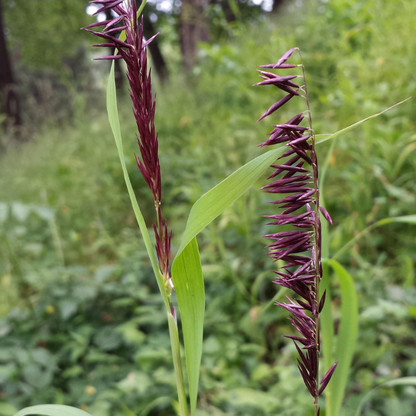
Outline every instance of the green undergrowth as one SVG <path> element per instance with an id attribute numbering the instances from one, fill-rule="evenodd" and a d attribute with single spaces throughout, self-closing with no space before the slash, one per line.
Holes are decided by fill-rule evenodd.
<path id="1" fill-rule="evenodd" d="M 47 402 L 80 406 L 97 416 L 126 415 L 126 407 L 138 415 L 172 415 L 176 406 L 174 376 L 170 359 L 166 318 L 129 202 L 111 133 L 102 106 L 79 113 L 70 126 L 44 125 L 30 143 L 10 146 L 0 162 L 0 345 L 0 414 L 8 416 L 23 406 Z M 274 101 L 276 91 L 251 87 L 257 80 L 255 65 L 273 62 L 288 48 L 299 45 L 304 55 L 316 133 L 330 133 L 403 100 L 415 91 L 416 41 L 412 35 L 416 22 L 416 4 L 411 1 L 337 1 L 310 4 L 307 11 L 289 10 L 282 18 L 236 29 L 233 40 L 213 45 L 201 44 L 199 64 L 187 78 L 173 72 L 168 85 L 156 85 L 164 209 L 174 234 L 173 251 L 178 247 L 189 209 L 199 196 L 263 150 L 256 147 L 270 130 L 267 122 L 254 122 Z M 203 232 L 199 240 L 206 286 L 206 318 L 198 415 L 311 415 L 310 403 L 294 364 L 295 350 L 281 335 L 292 332 L 284 313 L 273 307 L 265 308 L 276 292 L 270 265 L 264 255 L 266 227 L 261 215 L 272 212 L 267 197 L 258 191 L 258 183 Z M 360 310 L 360 332 L 347 394 L 345 415 L 353 414 L 361 398 L 375 385 L 398 376 L 416 376 L 414 335 L 416 320 L 415 262 L 416 258 L 415 225 L 393 224 L 374 229 L 337 258 L 354 278 Z M 414 214 L 416 193 L 416 136 L 414 117 L 416 106 L 414 99 L 336 139 L 325 183 L 325 202 L 335 224 L 330 229 L 331 256 L 368 225 L 384 218 Z M 134 159 L 136 145 L 128 93 L 119 102 L 128 169 L 145 218 L 153 217 L 153 205 Z M 416 398 L 415 388 L 399 386 L 379 393 L 363 408 L 368 416 L 412 415 Z M 286 121 L 296 111 L 289 105 L 291 111 L 276 118 L 276 123 Z M 319 146 L 318 155 L 323 162 L 330 145 Z M 339 289 L 335 284 L 333 306 L 339 306 Z"/>

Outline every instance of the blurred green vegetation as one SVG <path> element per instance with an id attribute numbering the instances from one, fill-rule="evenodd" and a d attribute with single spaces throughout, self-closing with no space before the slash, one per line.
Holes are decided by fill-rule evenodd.
<path id="1" fill-rule="evenodd" d="M 103 109 L 104 96 L 91 109 L 84 95 L 76 95 L 72 122 L 57 125 L 48 120 L 29 143 L 17 145 L 9 143 L 0 165 L 0 401 L 0 414 L 8 416 L 24 405 L 50 402 L 78 405 L 97 416 L 124 415 L 129 409 L 137 415 L 174 415 L 175 391 L 166 318 L 130 206 L 111 133 Z M 304 56 L 316 133 L 330 133 L 415 94 L 416 4 L 413 0 L 333 0 L 309 3 L 301 8 L 293 4 L 283 16 L 247 26 L 235 24 L 231 41 L 200 46 L 200 64 L 188 77 L 173 72 L 168 85 L 157 85 L 157 127 L 159 132 L 165 213 L 174 232 L 173 251 L 177 246 L 191 205 L 204 192 L 261 151 L 255 146 L 264 139 L 269 124 L 254 122 L 273 101 L 277 91 L 250 87 L 257 81 L 256 65 L 273 62 L 291 46 L 300 46 Z M 296 368 L 294 347 L 281 336 L 292 332 L 284 312 L 274 307 L 264 308 L 277 292 L 269 262 L 264 253 L 266 227 L 261 215 L 270 213 L 267 197 L 256 188 L 249 191 L 200 236 L 200 243 L 207 295 L 204 348 L 198 415 L 312 415 L 311 403 Z M 367 390 L 390 378 L 416 375 L 416 303 L 415 270 L 416 254 L 415 227 L 403 224 L 393 224 L 372 231 L 339 259 L 353 276 L 359 296 L 360 333 L 345 404 L 345 415 L 350 415 Z M 416 162 L 415 100 L 411 101 L 337 139 L 326 180 L 324 200 L 335 224 L 330 229 L 330 250 L 333 254 L 369 224 L 386 217 L 415 214 Z M 134 123 L 127 94 L 120 98 L 120 108 L 130 174 L 146 219 L 154 216 L 151 199 L 135 163 Z M 365 416 L 414 415 L 416 388 L 404 386 L 382 390 L 365 409 Z M 275 122 L 284 121 L 295 111 L 290 103 Z M 319 146 L 317 155 L 324 161 L 329 144 Z M 336 285 L 333 306 L 339 304 Z"/>

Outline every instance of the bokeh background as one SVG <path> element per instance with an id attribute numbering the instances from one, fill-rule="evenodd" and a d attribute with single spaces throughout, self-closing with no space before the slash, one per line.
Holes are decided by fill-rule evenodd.
<path id="1" fill-rule="evenodd" d="M 101 53 L 88 46 L 97 40 L 79 28 L 95 20 L 86 0 L 0 0 L 0 88 L 2 96 L 0 149 L 0 415 L 10 416 L 20 407 L 41 403 L 59 403 L 79 406 L 98 416 L 123 415 L 173 415 L 176 395 L 165 312 L 131 208 L 105 112 L 105 88 L 109 64 L 90 60 Z M 149 0 L 144 16 L 147 34 L 161 32 L 150 50 L 157 101 L 157 128 L 159 132 L 165 211 L 174 233 L 173 252 L 177 248 L 190 207 L 200 195 L 262 151 L 256 146 L 270 129 L 267 123 L 254 122 L 275 99 L 277 91 L 253 88 L 257 65 L 272 62 L 292 46 L 303 49 L 316 132 L 329 134 L 415 94 L 416 78 L 416 1 L 410 0 L 177 0 Z M 297 369 L 294 348 L 282 335 L 292 332 L 283 309 L 267 305 L 276 293 L 271 265 L 264 253 L 266 227 L 262 215 L 271 212 L 265 195 L 260 192 L 261 181 L 202 233 L 199 240 L 206 283 L 207 303 L 198 415 L 312 415 L 310 401 Z M 416 291 L 415 287 L 416 225 L 392 224 L 372 230 L 338 258 L 352 275 L 359 295 L 360 332 L 345 400 L 345 415 L 351 415 L 363 395 L 381 382 L 403 376 L 416 376 Z M 335 223 L 330 229 L 330 252 L 334 253 L 366 227 L 383 218 L 416 214 L 416 103 L 414 99 L 338 138 L 330 160 L 324 194 L 326 205 Z M 118 70 L 119 103 L 129 171 L 146 219 L 153 216 L 151 197 L 133 159 L 136 148 L 133 119 L 122 66 Z M 415 415 L 416 390 L 412 385 L 380 390 L 364 409 L 367 416 Z M 292 114 L 289 104 L 277 117 L 284 121 Z M 318 147 L 318 156 L 324 161 L 330 144 Z M 333 307 L 340 304 L 335 281 Z"/>

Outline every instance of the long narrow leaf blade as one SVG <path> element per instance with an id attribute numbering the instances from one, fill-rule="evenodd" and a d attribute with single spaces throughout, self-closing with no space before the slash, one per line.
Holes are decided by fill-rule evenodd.
<path id="1" fill-rule="evenodd" d="M 208 225 L 247 190 L 261 175 L 265 170 L 286 148 L 285 146 L 280 146 L 252 160 L 237 170 L 209 191 L 196 201 L 191 210 L 181 244 L 178 250 L 178 255 L 194 237 Z M 377 114 L 371 116 L 325 138 L 317 140 L 317 144 L 321 143 L 336 137 L 345 132 L 372 118 L 376 117 L 408 100 L 405 100 Z"/>
<path id="2" fill-rule="evenodd" d="M 194 415 L 197 397 L 200 365 L 202 352 L 203 325 L 205 302 L 203 279 L 196 239 L 197 234 L 201 231 L 249 188 L 267 168 L 286 149 L 282 147 L 266 153 L 249 162 L 201 197 L 194 205 L 191 210 L 180 248 L 172 266 L 172 276 L 177 296 L 178 303 L 181 315 L 190 394 L 191 414 Z"/>
<path id="3" fill-rule="evenodd" d="M 330 402 L 328 404 L 331 410 L 330 416 L 338 416 L 340 411 L 346 388 L 350 369 L 358 335 L 358 300 L 352 277 L 348 273 L 337 261 L 331 259 L 324 262 L 332 267 L 340 283 L 341 297 L 341 318 L 336 343 L 336 348 L 334 356 L 334 360 L 339 362 L 331 381 L 331 394 L 329 398 Z"/>
<path id="4" fill-rule="evenodd" d="M 376 225 L 380 226 L 385 225 L 392 223 L 399 223 L 416 224 L 416 215 L 408 215 L 406 216 L 392 217 L 377 221 Z"/>
<path id="5" fill-rule="evenodd" d="M 317 143 L 321 143 L 334 138 L 355 128 L 367 121 L 373 118 L 375 118 L 404 103 L 411 99 L 413 97 L 408 97 L 408 98 L 402 101 L 397 103 L 390 107 L 378 113 L 372 115 L 363 119 L 332 134 L 326 135 L 324 135 L 328 137 L 324 137 L 317 140 Z M 323 136 L 318 134 L 318 137 Z"/>
<path id="6" fill-rule="evenodd" d="M 189 385 L 189 390 L 191 411 L 191 415 L 195 414 L 198 390 L 200 365 L 202 353 L 203 333 L 203 324 L 205 308 L 205 300 L 204 285 L 200 257 L 196 239 L 194 238 L 185 248 L 180 254 L 175 261 L 172 268 L 172 275 L 181 316 L 182 328 L 184 341 L 186 362 Z"/>
<path id="7" fill-rule="evenodd" d="M 387 225 L 393 223 L 399 223 L 416 224 L 416 215 L 406 215 L 408 216 L 391 217 L 385 218 L 367 227 L 348 242 L 332 256 L 333 259 L 337 258 L 344 252 L 356 243 L 360 239 L 374 229 L 381 226 Z"/>
<path id="8" fill-rule="evenodd" d="M 246 191 L 277 158 L 287 148 L 282 146 L 266 153 L 252 160 L 237 170 L 197 200 L 193 206 L 190 213 L 180 247 L 178 250 L 178 256 L 191 240 L 217 217 Z"/>
<path id="9" fill-rule="evenodd" d="M 26 407 L 18 412 L 13 416 L 39 415 L 50 416 L 91 416 L 90 414 L 80 409 L 74 407 L 63 405 L 37 405 L 35 406 Z"/>
<path id="10" fill-rule="evenodd" d="M 162 277 L 160 273 L 155 254 L 146 225 L 135 195 L 132 186 L 125 161 L 122 138 L 117 105 L 117 99 L 114 72 L 114 63 L 113 61 L 111 68 L 107 89 L 107 106 L 108 118 L 116 144 L 120 161 L 122 168 L 125 181 L 135 216 L 141 232 L 145 245 L 158 285 L 166 306 L 169 310 L 169 302 L 165 293 Z"/>

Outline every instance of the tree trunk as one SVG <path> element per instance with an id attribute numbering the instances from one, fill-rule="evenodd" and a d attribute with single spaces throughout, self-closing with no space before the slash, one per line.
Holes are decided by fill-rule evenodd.
<path id="1" fill-rule="evenodd" d="M 0 101 L 0 112 L 4 112 L 6 115 L 6 127 L 16 127 L 21 125 L 19 98 L 18 96 L 8 52 L 5 35 L 2 8 L 2 0 L 0 0 Z"/>
<path id="2" fill-rule="evenodd" d="M 196 64 L 197 43 L 201 41 L 208 42 L 209 38 L 209 22 L 206 13 L 209 2 L 208 0 L 182 0 L 180 23 L 180 38 L 184 69 L 188 71 Z"/>
<path id="3" fill-rule="evenodd" d="M 232 23 L 236 21 L 237 20 L 237 16 L 236 15 L 233 11 L 230 5 L 230 1 L 228 0 L 224 2 L 217 2 L 217 4 L 220 4 L 224 12 L 224 13 L 227 23 Z"/>
<path id="4" fill-rule="evenodd" d="M 281 7 L 285 2 L 285 0 L 273 0 L 273 4 L 271 12 L 273 13 L 277 13 L 280 9 Z"/>

